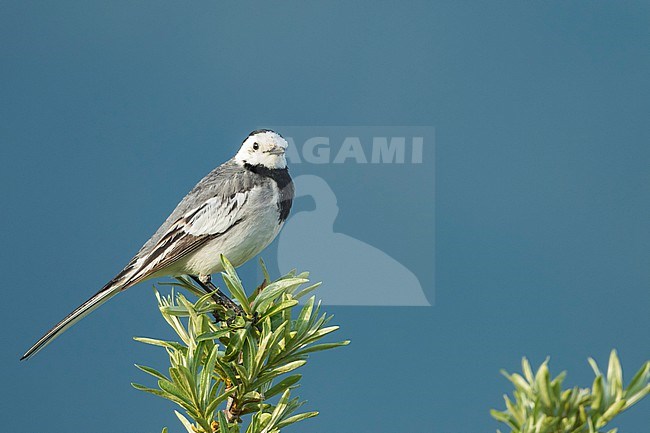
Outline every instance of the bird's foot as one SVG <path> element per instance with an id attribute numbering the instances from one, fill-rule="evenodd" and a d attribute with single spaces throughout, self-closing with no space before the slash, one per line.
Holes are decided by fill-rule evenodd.
<path id="1" fill-rule="evenodd" d="M 211 282 L 211 275 L 201 275 L 197 276 L 189 275 L 193 280 L 201 286 L 206 293 L 210 293 L 212 298 L 216 304 L 222 307 L 227 311 L 232 311 L 235 316 L 243 316 L 244 312 L 242 308 L 233 301 Z M 218 321 L 219 319 L 216 314 L 212 313 Z"/>

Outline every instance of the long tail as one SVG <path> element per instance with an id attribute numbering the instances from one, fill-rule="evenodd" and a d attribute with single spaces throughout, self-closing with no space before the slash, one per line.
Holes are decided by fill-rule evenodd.
<path id="1" fill-rule="evenodd" d="M 33 345 L 21 358 L 21 360 L 28 359 L 42 349 L 53 340 L 60 335 L 70 327 L 121 291 L 131 286 L 133 284 L 128 284 L 122 279 L 117 278 L 112 280 L 94 295 L 67 316 L 50 330 Z"/>

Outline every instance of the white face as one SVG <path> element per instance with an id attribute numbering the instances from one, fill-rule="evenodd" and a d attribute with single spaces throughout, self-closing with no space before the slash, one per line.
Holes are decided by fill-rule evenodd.
<path id="1" fill-rule="evenodd" d="M 278 134 L 272 131 L 265 130 L 250 135 L 243 143 L 239 151 L 235 156 L 235 161 L 239 164 L 261 165 L 270 169 L 282 169 L 286 168 L 286 162 L 285 151 L 288 145 L 287 141 Z"/>

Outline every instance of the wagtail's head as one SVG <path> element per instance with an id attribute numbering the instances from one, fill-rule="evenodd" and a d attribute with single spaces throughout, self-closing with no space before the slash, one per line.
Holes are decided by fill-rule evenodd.
<path id="1" fill-rule="evenodd" d="M 287 165 L 285 151 L 288 145 L 287 141 L 277 133 L 271 130 L 264 129 L 251 132 L 242 145 L 235 157 L 235 161 L 241 165 L 248 164 L 255 166 L 260 165 L 270 169 L 284 169 Z"/>

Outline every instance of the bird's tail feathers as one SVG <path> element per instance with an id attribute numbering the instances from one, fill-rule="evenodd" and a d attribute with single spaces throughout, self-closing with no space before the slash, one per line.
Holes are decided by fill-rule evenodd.
<path id="1" fill-rule="evenodd" d="M 68 315 L 38 340 L 21 358 L 21 360 L 28 359 L 42 349 L 53 340 L 64 332 L 70 327 L 121 291 L 132 285 L 127 283 L 124 279 L 116 278 L 112 280 L 94 295 Z"/>

